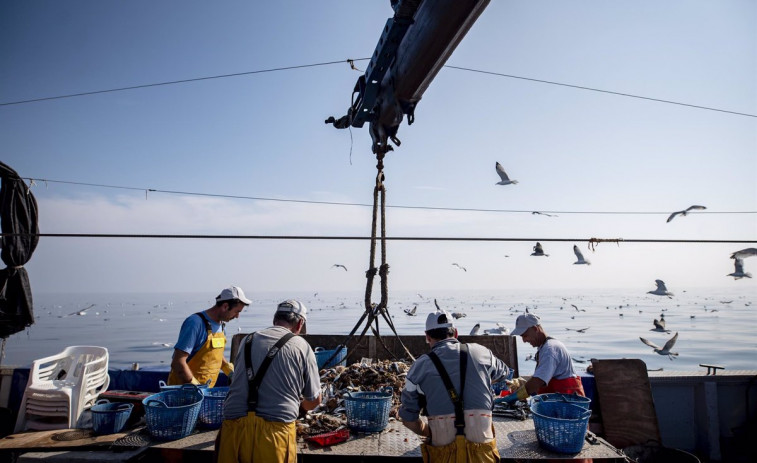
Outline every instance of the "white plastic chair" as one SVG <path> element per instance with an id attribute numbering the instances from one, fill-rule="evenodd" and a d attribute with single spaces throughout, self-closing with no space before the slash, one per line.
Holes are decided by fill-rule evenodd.
<path id="1" fill-rule="evenodd" d="M 94 346 L 73 346 L 67 348 L 61 353 L 34 361 L 32 365 L 16 423 L 15 432 L 20 432 L 29 429 L 41 430 L 75 428 L 83 411 L 94 405 L 100 393 L 106 391 L 110 381 L 108 370 L 109 355 L 107 348 Z"/>

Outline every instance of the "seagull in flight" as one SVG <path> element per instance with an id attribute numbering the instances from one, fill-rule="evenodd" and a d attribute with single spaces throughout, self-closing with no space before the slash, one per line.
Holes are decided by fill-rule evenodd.
<path id="1" fill-rule="evenodd" d="M 557 215 L 555 214 L 551 214 L 543 212 L 535 211 L 534 212 L 533 210 L 532 215 L 543 215 L 549 217 L 557 217 Z"/>
<path id="2" fill-rule="evenodd" d="M 540 242 L 537 242 L 533 249 L 534 252 L 530 255 L 533 256 L 542 256 L 547 257 L 550 255 L 544 253 L 542 246 Z"/>
<path id="3" fill-rule="evenodd" d="M 584 257 L 576 244 L 575 246 L 574 244 L 573 249 L 574 253 L 576 256 L 578 260 L 574 263 L 574 265 L 581 264 L 591 265 L 590 261 L 584 259 Z"/>
<path id="4" fill-rule="evenodd" d="M 335 267 L 345 269 L 343 270 L 348 271 L 347 267 L 341 264 L 333 264 L 332 267 L 333 268 Z"/>
<path id="5" fill-rule="evenodd" d="M 661 316 L 660 320 L 655 319 L 654 318 L 653 323 L 655 327 L 656 328 L 650 329 L 650 331 L 663 332 L 669 333 L 671 331 L 666 329 L 666 323 L 664 317 Z"/>
<path id="6" fill-rule="evenodd" d="M 415 316 L 416 314 L 417 309 L 417 305 L 410 309 L 405 309 L 404 311 L 407 315 L 411 316 Z"/>
<path id="7" fill-rule="evenodd" d="M 653 348 L 655 353 L 667 356 L 672 361 L 674 356 L 678 356 L 680 353 L 670 351 L 676 343 L 678 336 L 677 331 L 674 336 L 666 342 L 664 346 L 661 348 L 654 343 L 642 337 L 639 338 L 643 343 Z"/>
<path id="8" fill-rule="evenodd" d="M 730 257 L 732 259 L 743 259 L 752 256 L 757 256 L 757 248 L 747 248 L 733 253 Z"/>
<path id="9" fill-rule="evenodd" d="M 735 268 L 734 272 L 727 275 L 727 276 L 731 276 L 735 279 L 740 279 L 745 277 L 752 278 L 751 273 L 744 271 L 743 262 L 743 258 L 735 258 L 734 263 Z"/>
<path id="10" fill-rule="evenodd" d="M 659 279 L 655 280 L 657 287 L 654 291 L 649 291 L 646 293 L 662 296 L 666 296 L 670 297 L 673 296 L 673 293 L 669 292 L 666 287 L 664 281 Z"/>
<path id="11" fill-rule="evenodd" d="M 568 327 L 564 328 L 569 331 L 575 331 L 579 333 L 585 333 L 590 327 L 579 329 L 566 328 Z"/>
<path id="12" fill-rule="evenodd" d="M 586 312 L 586 310 L 584 309 L 579 309 L 576 305 L 572 304 L 570 305 L 578 312 Z"/>
<path id="13" fill-rule="evenodd" d="M 705 210 L 706 208 L 705 206 L 697 205 L 693 205 L 684 210 L 675 212 L 670 215 L 667 220 L 667 223 L 671 222 L 676 216 L 680 214 L 680 215 L 684 216 L 688 215 L 689 212 L 693 210 Z"/>
<path id="14" fill-rule="evenodd" d="M 500 163 L 496 161 L 496 170 L 501 180 L 502 181 L 495 183 L 498 185 L 503 185 L 516 184 L 519 182 L 516 180 L 511 180 Z"/>
<path id="15" fill-rule="evenodd" d="M 478 335 L 480 330 L 480 323 L 476 323 L 471 330 L 470 333 L 471 336 L 476 335 Z"/>
<path id="16" fill-rule="evenodd" d="M 451 315 L 454 319 L 458 319 L 460 318 L 467 317 L 467 315 L 466 313 L 458 312 L 455 312 L 451 313 Z"/>
<path id="17" fill-rule="evenodd" d="M 456 266 L 460 269 L 466 272 L 467 272 L 467 269 L 466 268 L 462 266 L 457 263 L 452 263 L 453 266 Z"/>
<path id="18" fill-rule="evenodd" d="M 59 316 L 59 318 L 63 318 L 75 315 L 82 316 L 88 315 L 87 314 L 87 310 L 88 310 L 95 306 L 97 304 L 92 304 L 87 307 L 81 310 L 79 310 L 63 316 Z"/>

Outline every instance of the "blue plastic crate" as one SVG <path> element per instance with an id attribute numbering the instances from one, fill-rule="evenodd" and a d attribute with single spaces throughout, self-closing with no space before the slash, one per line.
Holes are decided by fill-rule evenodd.
<path id="1" fill-rule="evenodd" d="M 562 401 L 550 401 L 532 400 L 531 407 L 537 439 L 541 446 L 554 452 L 574 454 L 580 452 L 583 446 L 589 419 L 591 411 L 578 405 Z"/>
<path id="2" fill-rule="evenodd" d="M 92 419 L 93 429 L 96 434 L 113 434 L 121 431 L 125 425 L 133 409 L 133 404 L 116 402 L 112 403 L 106 399 L 102 399 L 90 408 Z"/>
<path id="3" fill-rule="evenodd" d="M 382 391 L 370 392 L 361 392 L 347 393 L 344 397 L 348 427 L 353 431 L 362 432 L 379 432 L 386 428 L 392 404 L 393 390 L 391 387 L 386 387 Z"/>
<path id="4" fill-rule="evenodd" d="M 219 429 L 223 420 L 223 403 L 228 394 L 229 387 L 216 387 L 214 388 L 201 389 L 204 397 L 198 417 L 198 426 L 208 429 Z"/>
<path id="5" fill-rule="evenodd" d="M 170 440 L 186 437 L 193 432 L 197 423 L 199 413 L 204 397 L 200 389 L 193 385 L 184 385 L 179 389 L 173 389 L 151 395 L 143 399 L 143 403 L 147 428 L 151 435 L 157 439 Z"/>
<path id="6" fill-rule="evenodd" d="M 327 362 L 338 349 L 326 350 L 322 347 L 316 347 L 314 350 L 319 370 L 325 368 L 330 368 L 339 365 L 344 366 L 346 365 L 347 349 L 346 347 L 339 348 L 339 353 L 326 365 Z"/>

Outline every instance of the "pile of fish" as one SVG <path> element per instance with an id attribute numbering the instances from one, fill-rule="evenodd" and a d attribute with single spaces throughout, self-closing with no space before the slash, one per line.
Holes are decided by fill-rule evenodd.
<path id="1" fill-rule="evenodd" d="M 364 359 L 360 363 L 356 363 L 349 366 L 339 366 L 321 370 L 321 381 L 323 397 L 321 404 L 296 422 L 297 434 L 303 437 L 307 437 L 340 429 L 347 425 L 346 410 L 343 398 L 351 392 L 368 392 L 381 391 L 388 386 L 392 388 L 392 404 L 389 415 L 391 419 L 397 419 L 400 402 L 400 396 L 409 364 L 399 361 L 373 361 L 369 359 Z"/>
<path id="2" fill-rule="evenodd" d="M 502 402 L 494 404 L 492 412 L 493 416 L 515 419 L 522 421 L 530 417 L 531 415 L 531 411 L 528 403 L 521 401 L 510 403 L 506 403 Z"/>

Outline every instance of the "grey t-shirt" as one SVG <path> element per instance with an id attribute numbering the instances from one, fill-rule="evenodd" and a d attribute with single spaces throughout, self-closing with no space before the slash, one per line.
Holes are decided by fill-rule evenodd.
<path id="1" fill-rule="evenodd" d="M 308 343 L 301 337 L 293 336 L 276 355 L 270 365 L 259 388 L 259 398 L 256 415 L 268 421 L 287 422 L 294 422 L 298 415 L 301 396 L 308 400 L 315 400 L 321 392 L 320 378 L 314 353 Z M 242 341 L 234 363 L 235 369 L 228 395 L 223 406 L 223 419 L 236 419 L 247 415 L 248 383 L 244 351 L 247 338 Z M 252 342 L 252 355 L 253 373 L 257 370 L 271 347 L 290 330 L 283 327 L 275 326 L 255 333 Z"/>
<path id="2" fill-rule="evenodd" d="M 546 342 L 538 349 L 537 354 L 538 361 L 533 375 L 548 384 L 551 379 L 563 379 L 577 376 L 573 368 L 571 359 L 567 350 L 563 343 L 556 339 L 548 338 Z"/>
<path id="3" fill-rule="evenodd" d="M 421 394 L 425 394 L 428 414 L 434 416 L 454 413 L 454 406 L 439 374 L 431 359 L 426 354 L 417 359 L 408 372 L 401 397 L 400 418 L 404 421 L 418 421 L 420 409 L 419 400 Z M 503 379 L 510 371 L 506 364 L 498 358 L 487 348 L 478 344 L 470 343 L 463 400 L 465 410 L 480 409 L 491 410 L 493 403 L 493 397 L 490 390 L 491 382 Z M 460 389 L 460 374 L 459 361 L 460 343 L 455 337 L 436 342 L 432 350 L 440 359 L 458 393 Z"/>

